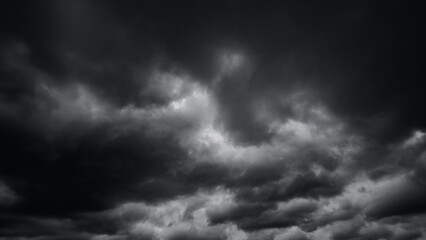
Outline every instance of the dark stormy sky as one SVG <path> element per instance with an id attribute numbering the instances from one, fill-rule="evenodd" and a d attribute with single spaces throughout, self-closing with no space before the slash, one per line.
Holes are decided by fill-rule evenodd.
<path id="1" fill-rule="evenodd" d="M 5 240 L 143 240 L 344 240 L 412 240 L 426 238 L 426 116 L 424 107 L 425 53 L 425 7 L 405 1 L 164 1 L 141 1 L 42 0 L 38 1 L 1 1 L 0 71 L 0 239 Z"/>

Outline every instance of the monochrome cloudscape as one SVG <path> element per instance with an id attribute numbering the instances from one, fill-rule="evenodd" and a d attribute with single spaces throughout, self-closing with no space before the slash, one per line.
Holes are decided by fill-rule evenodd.
<path id="1" fill-rule="evenodd" d="M 97 1 L 93 0 L 27 1 L 1 2 L 0 68 L 0 240 L 46 240 L 61 239 L 102 240 L 257 240 L 375 240 L 418 240 L 426 238 L 426 115 L 424 109 L 424 6 L 413 2 L 393 1 L 247 1 L 237 0 L 215 1 Z"/>

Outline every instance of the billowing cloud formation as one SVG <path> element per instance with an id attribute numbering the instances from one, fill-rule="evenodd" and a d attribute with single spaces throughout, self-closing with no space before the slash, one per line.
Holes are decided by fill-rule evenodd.
<path id="1" fill-rule="evenodd" d="M 422 54 L 424 37 L 419 30 L 425 28 L 421 7 L 397 2 L 350 3 L 344 2 L 331 4 L 312 2 L 294 3 L 231 1 L 200 3 L 195 1 L 146 3 L 105 1 L 43 1 L 38 3 L 20 1 L 3 4 L 0 46 L 0 135 L 3 140 L 0 158 L 0 239 L 106 239 L 198 240 L 375 239 L 422 239 L 426 237 L 426 118 L 421 108 L 424 76 Z"/>

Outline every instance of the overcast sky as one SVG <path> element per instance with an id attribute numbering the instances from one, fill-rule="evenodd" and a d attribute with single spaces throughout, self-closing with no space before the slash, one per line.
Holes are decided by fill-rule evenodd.
<path id="1" fill-rule="evenodd" d="M 143 1 L 42 0 L 38 1 L 2 1 L 0 5 L 0 140 L 0 240 L 9 240 L 325 240 L 418 240 L 426 238 L 426 116 L 424 95 L 425 63 L 424 7 L 404 1 L 183 1 Z"/>

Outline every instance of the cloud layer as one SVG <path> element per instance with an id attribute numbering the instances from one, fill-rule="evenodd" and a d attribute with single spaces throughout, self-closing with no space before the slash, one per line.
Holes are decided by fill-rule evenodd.
<path id="1" fill-rule="evenodd" d="M 101 1 L 42 1 L 38 3 L 19 1 L 15 3 L 1 3 L 0 74 L 0 135 L 3 140 L 0 158 L 0 239 L 85 239 L 220 240 L 355 239 L 423 239 L 426 235 L 426 119 L 421 107 L 422 93 L 424 37 L 419 32 L 425 26 L 421 7 L 397 2 L 345 2 L 330 4 L 313 2 L 287 3 L 232 1 L 179 3 L 164 1 L 156 3 Z"/>

